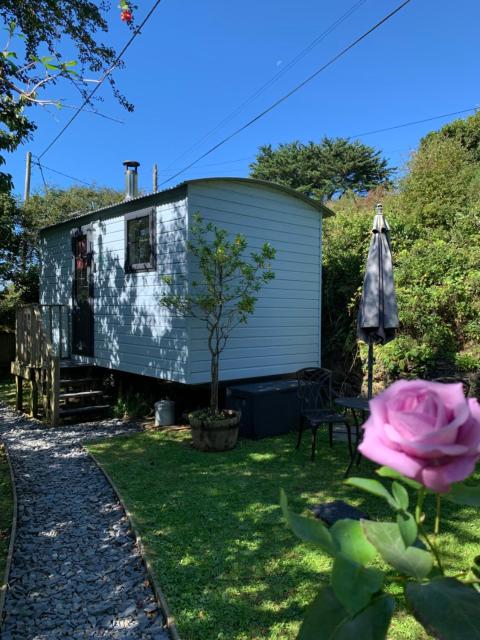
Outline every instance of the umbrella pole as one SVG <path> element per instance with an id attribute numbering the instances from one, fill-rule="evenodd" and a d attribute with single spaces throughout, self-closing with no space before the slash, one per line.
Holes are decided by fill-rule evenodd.
<path id="1" fill-rule="evenodd" d="M 370 341 L 368 345 L 368 363 L 367 367 L 368 373 L 368 380 L 367 395 L 368 399 L 372 399 L 373 389 L 373 342 Z"/>

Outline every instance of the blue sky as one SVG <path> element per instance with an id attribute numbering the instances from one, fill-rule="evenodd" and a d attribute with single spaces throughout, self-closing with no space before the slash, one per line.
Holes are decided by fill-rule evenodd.
<path id="1" fill-rule="evenodd" d="M 263 0 L 245 0 L 236 3 L 217 0 L 164 0 L 125 55 L 125 68 L 114 72 L 119 89 L 135 104 L 135 112 L 127 113 L 115 101 L 106 82 L 98 93 L 104 100 L 96 108 L 125 122 L 120 124 L 83 112 L 42 159 L 45 165 L 89 182 L 121 189 L 123 185 L 123 159 L 140 160 L 140 188 L 150 192 L 152 165 L 158 163 L 160 183 L 295 86 L 399 4 L 400 0 L 367 0 L 304 58 L 224 126 L 192 150 L 181 155 L 249 97 L 351 7 L 356 0 Z M 165 187 L 186 178 L 218 175 L 245 176 L 259 145 L 301 140 L 319 140 L 323 136 L 346 136 L 480 105 L 478 90 L 480 4 L 476 1 L 413 0 L 403 10 L 290 99 Z M 53 108 L 30 110 L 39 126 L 32 141 L 7 158 L 7 168 L 13 175 L 17 192 L 23 188 L 26 149 L 39 155 L 73 113 L 69 110 Z M 394 166 L 402 167 L 421 136 L 447 122 L 450 118 L 360 138 L 365 142 L 380 149 Z M 111 30 L 104 38 L 119 49 L 129 37 L 129 30 L 120 22 L 115 0 L 110 13 Z M 50 89 L 47 94 L 71 104 L 79 103 L 67 84 Z M 66 188 L 74 182 L 45 170 L 47 183 Z M 154 1 L 137 0 L 136 19 L 139 23 Z M 32 189 L 42 189 L 43 183 L 38 168 L 33 167 Z"/>

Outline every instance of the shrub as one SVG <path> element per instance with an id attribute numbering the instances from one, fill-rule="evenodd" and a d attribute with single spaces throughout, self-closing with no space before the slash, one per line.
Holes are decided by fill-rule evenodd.
<path id="1" fill-rule="evenodd" d="M 396 190 L 374 192 L 366 198 L 348 196 L 332 204 L 337 216 L 325 221 L 324 252 L 324 304 L 323 325 L 324 363 L 337 372 L 337 376 L 359 387 L 360 378 L 356 376 L 365 364 L 364 350 L 356 348 L 356 320 L 375 202 L 381 199 L 390 226 L 400 324 L 399 336 L 392 343 L 376 349 L 377 383 L 387 384 L 397 377 L 429 376 L 439 369 L 471 371 L 478 367 L 480 355 L 470 346 L 480 342 L 480 165 L 470 146 L 463 146 L 461 138 L 439 134 L 425 138 L 408 166 L 408 171 Z"/>

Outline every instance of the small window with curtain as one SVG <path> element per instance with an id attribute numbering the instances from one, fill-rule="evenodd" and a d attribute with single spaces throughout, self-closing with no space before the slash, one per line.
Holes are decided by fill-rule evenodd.
<path id="1" fill-rule="evenodd" d="M 155 269 L 155 210 L 152 208 L 130 213 L 125 215 L 125 270 L 129 272 L 150 271 Z"/>

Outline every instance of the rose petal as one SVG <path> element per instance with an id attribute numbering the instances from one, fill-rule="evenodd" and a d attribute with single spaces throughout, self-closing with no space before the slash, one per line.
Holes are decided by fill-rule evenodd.
<path id="1" fill-rule="evenodd" d="M 424 454 L 429 454 L 428 457 L 432 457 L 432 454 L 437 456 L 450 455 L 458 455 L 468 452 L 468 447 L 462 444 L 454 444 L 436 442 L 434 438 L 425 438 L 424 442 L 412 439 L 400 438 L 395 428 L 389 424 L 385 424 L 384 431 L 389 440 L 396 443 L 401 450 L 418 457 L 425 457 Z M 459 429 L 455 429 L 455 436 L 458 430 Z"/>
<path id="2" fill-rule="evenodd" d="M 422 470 L 417 479 L 425 486 L 437 492 L 448 492 L 452 483 L 459 482 L 470 476 L 474 470 L 479 456 L 464 456 L 451 459 L 449 462 L 441 466 L 431 467 L 426 467 Z"/>
<path id="3" fill-rule="evenodd" d="M 462 426 L 460 431 L 459 440 L 468 447 L 471 453 L 480 453 L 480 405 L 476 399 L 469 399 L 470 419 Z"/>
<path id="4" fill-rule="evenodd" d="M 456 406 L 447 421 L 446 412 L 443 412 L 444 418 L 443 424 L 436 420 L 433 422 L 422 414 L 407 412 L 398 412 L 390 411 L 388 421 L 396 427 L 398 431 L 405 435 L 408 439 L 421 440 L 426 437 L 430 438 L 438 438 L 442 442 L 455 442 L 456 436 L 456 430 L 468 419 L 470 412 L 469 407 L 464 397 L 462 404 Z"/>
<path id="5" fill-rule="evenodd" d="M 368 428 L 367 422 L 364 426 L 366 427 L 363 440 L 358 449 L 364 456 L 379 464 L 388 466 L 411 478 L 415 477 L 421 470 L 424 463 L 406 455 L 402 452 L 394 449 L 390 446 L 386 445 L 379 436 L 375 428 Z"/>
<path id="6" fill-rule="evenodd" d="M 454 422 L 450 423 L 444 422 L 443 428 L 439 428 L 433 423 L 428 424 L 422 420 L 423 416 L 410 413 L 397 414 L 390 412 L 388 422 L 397 433 L 402 440 L 406 440 L 410 442 L 422 442 L 423 440 L 434 441 L 440 444 L 450 444 L 456 442 L 459 425 Z M 466 405 L 464 413 L 465 415 L 460 424 L 463 424 L 468 418 L 468 408 Z"/>
<path id="7" fill-rule="evenodd" d="M 401 380 L 396 382 L 370 402 L 370 416 L 365 425 L 364 441 L 359 448 L 362 454 L 380 464 L 390 466 L 406 476 L 414 478 L 434 490 L 447 491 L 451 483 L 464 479 L 473 471 L 476 460 L 480 458 L 480 405 L 474 400 L 465 400 L 462 383 L 446 384 L 420 380 L 412 381 Z"/>

